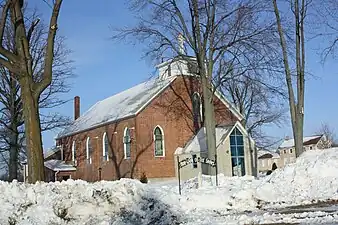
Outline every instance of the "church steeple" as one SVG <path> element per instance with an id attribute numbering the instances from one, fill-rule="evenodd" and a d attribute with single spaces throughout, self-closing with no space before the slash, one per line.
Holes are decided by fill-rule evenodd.
<path id="1" fill-rule="evenodd" d="M 178 39 L 178 51 L 180 55 L 186 55 L 186 52 L 184 44 L 185 39 L 183 35 L 180 33 L 179 32 Z"/>
<path id="2" fill-rule="evenodd" d="M 169 77 L 181 75 L 187 75 L 194 76 L 198 75 L 198 70 L 197 61 L 195 57 L 187 56 L 186 53 L 186 49 L 184 43 L 184 36 L 180 33 L 177 38 L 178 44 L 178 56 L 175 57 L 156 66 L 158 68 L 159 72 L 159 78 L 161 79 L 165 79 Z"/>
<path id="3" fill-rule="evenodd" d="M 174 58 L 164 62 L 156 66 L 157 67 L 159 71 L 159 75 L 160 79 L 165 79 L 169 77 L 182 75 L 195 76 L 199 74 L 198 72 L 198 68 L 197 61 L 195 57 L 185 56 L 178 56 Z"/>

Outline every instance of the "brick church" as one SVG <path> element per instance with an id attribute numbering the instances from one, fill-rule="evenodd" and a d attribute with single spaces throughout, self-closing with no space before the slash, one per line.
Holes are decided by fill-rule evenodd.
<path id="1" fill-rule="evenodd" d="M 191 57 L 177 57 L 169 61 L 164 62 L 157 66 L 159 76 L 100 101 L 95 104 L 86 112 L 80 115 L 80 97 L 74 97 L 74 122 L 59 133 L 56 139 L 57 149 L 45 156 L 46 180 L 63 179 L 81 179 L 89 181 L 106 180 L 114 180 L 124 177 L 138 178 L 144 173 L 149 179 L 159 179 L 175 177 L 175 151 L 179 148 L 184 148 L 203 127 L 203 112 L 201 86 L 196 72 L 197 68 L 196 60 Z M 216 124 L 220 126 L 228 126 L 242 120 L 242 116 L 222 94 L 216 91 L 214 97 Z M 231 164 L 231 160 L 227 163 Z"/>

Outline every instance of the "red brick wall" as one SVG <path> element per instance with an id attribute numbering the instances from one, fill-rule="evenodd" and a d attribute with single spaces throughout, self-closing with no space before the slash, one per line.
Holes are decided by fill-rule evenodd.
<path id="1" fill-rule="evenodd" d="M 177 147 L 183 147 L 193 135 L 195 131 L 193 121 L 192 104 L 190 96 L 196 91 L 201 94 L 199 82 L 193 77 L 184 78 L 179 76 L 160 96 L 153 100 L 151 104 L 136 116 L 136 128 L 137 140 L 143 140 L 136 143 L 139 156 L 137 169 L 138 171 L 138 177 L 144 171 L 149 178 L 167 177 L 171 177 L 175 176 L 174 165 L 174 153 Z M 237 120 L 219 99 L 215 97 L 215 108 L 217 124 L 228 124 Z M 153 131 L 158 124 L 164 131 L 165 153 L 165 157 L 154 157 L 154 150 Z"/>
<path id="2" fill-rule="evenodd" d="M 171 177 L 175 176 L 174 165 L 174 152 L 177 147 L 184 147 L 185 143 L 190 139 L 195 131 L 193 122 L 192 105 L 190 97 L 195 90 L 201 93 L 199 83 L 197 79 L 193 77 L 178 77 L 162 94 L 158 96 L 144 109 L 134 118 L 127 119 L 101 127 L 90 130 L 62 140 L 63 145 L 64 159 L 69 163 L 72 159 L 72 141 L 76 139 L 76 150 L 78 164 L 76 172 L 72 172 L 72 179 L 83 179 L 89 181 L 94 181 L 99 180 L 99 168 L 101 168 L 101 178 L 107 180 L 113 180 L 122 177 L 133 177 L 138 178 L 144 171 L 148 178 Z M 215 108 L 217 124 L 227 124 L 237 120 L 230 111 L 215 96 Z M 163 129 L 165 142 L 165 157 L 154 157 L 154 150 L 153 131 L 158 124 Z M 131 159 L 124 159 L 124 154 L 123 135 L 125 127 L 132 128 Z M 110 162 L 102 161 L 103 147 L 103 133 L 108 132 L 109 141 L 112 151 L 110 151 Z M 91 139 L 93 149 L 92 164 L 88 164 L 86 160 L 86 142 L 88 135 Z"/>
<path id="3" fill-rule="evenodd" d="M 89 181 L 95 181 L 99 180 L 99 168 L 101 168 L 101 179 L 108 180 L 114 180 L 120 177 L 130 177 L 130 160 L 124 160 L 124 152 L 123 137 L 125 126 L 130 128 L 135 127 L 135 118 L 131 118 L 97 128 L 69 137 L 63 139 L 63 145 L 64 159 L 71 164 L 72 158 L 72 143 L 74 139 L 76 142 L 76 148 L 77 170 L 71 173 L 73 179 L 83 179 Z M 110 150 L 109 148 L 110 158 L 108 162 L 103 160 L 103 136 L 105 132 L 107 133 L 109 142 Z M 87 137 L 91 137 L 93 151 L 92 160 L 92 164 L 89 164 L 86 159 L 86 145 Z M 133 152 L 135 148 L 135 143 L 132 139 L 131 152 Z M 131 129 L 131 133 L 133 133 L 134 129 Z"/>

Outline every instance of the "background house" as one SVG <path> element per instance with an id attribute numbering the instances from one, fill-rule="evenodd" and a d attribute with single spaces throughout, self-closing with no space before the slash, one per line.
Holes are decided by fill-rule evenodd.
<path id="1" fill-rule="evenodd" d="M 97 103 L 80 117 L 80 100 L 77 96 L 74 101 L 75 121 L 59 134 L 56 141 L 61 153 L 61 158 L 66 164 L 74 166 L 77 170 L 62 171 L 62 176 L 70 176 L 74 179 L 83 179 L 89 181 L 104 180 L 112 180 L 124 177 L 139 178 L 143 172 L 149 178 L 168 178 L 175 177 L 175 165 L 174 152 L 179 147 L 184 147 L 189 140 L 203 127 L 203 110 L 201 86 L 197 74 L 197 68 L 195 59 L 190 57 L 177 57 L 172 60 L 158 65 L 159 76 L 101 101 Z M 221 125 L 233 124 L 243 119 L 242 115 L 216 90 L 214 97 L 216 124 Z"/>
<path id="2" fill-rule="evenodd" d="M 285 139 L 279 147 L 278 150 L 280 154 L 281 159 L 281 163 L 284 165 L 295 162 L 296 158 L 295 149 L 294 139 L 289 139 L 287 136 Z M 329 140 L 328 141 L 325 135 L 317 135 L 313 136 L 303 137 L 303 148 L 305 151 L 310 150 L 315 150 L 319 149 L 330 148 L 331 144 Z"/>
<path id="3" fill-rule="evenodd" d="M 278 169 L 279 168 L 283 166 L 283 165 L 281 161 L 281 158 L 279 154 L 275 152 L 273 152 L 266 150 L 262 150 L 262 149 L 257 151 L 257 155 L 258 161 L 257 166 L 258 164 L 258 171 L 261 172 L 267 172 L 267 171 L 272 169 L 273 162 L 274 163 L 275 163 Z"/>

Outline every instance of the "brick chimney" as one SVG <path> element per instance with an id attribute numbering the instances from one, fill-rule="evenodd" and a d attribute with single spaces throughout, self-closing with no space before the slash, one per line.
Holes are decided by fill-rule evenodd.
<path id="1" fill-rule="evenodd" d="M 74 99 L 74 120 L 75 120 L 80 117 L 80 98 L 79 96 L 75 96 Z"/>

